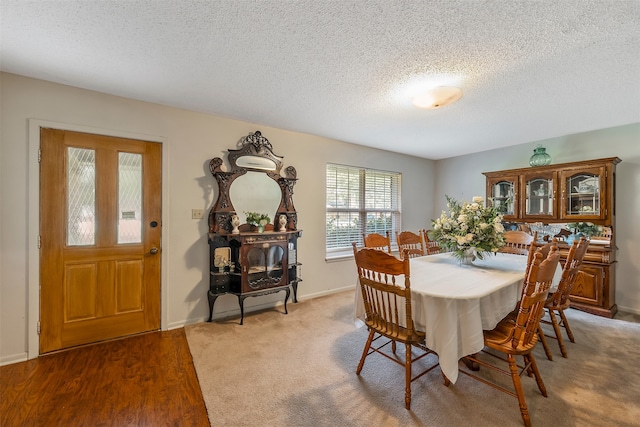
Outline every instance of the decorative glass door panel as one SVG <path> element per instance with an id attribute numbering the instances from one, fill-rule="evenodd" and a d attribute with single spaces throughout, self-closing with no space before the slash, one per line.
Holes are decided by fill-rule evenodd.
<path id="1" fill-rule="evenodd" d="M 243 291 L 247 292 L 268 288 L 281 285 L 284 273 L 283 264 L 286 263 L 284 247 L 279 243 L 263 243 L 258 245 L 251 245 L 246 255 L 245 264 L 243 270 L 247 275 L 246 282 L 249 288 Z"/>
<path id="2" fill-rule="evenodd" d="M 134 153 L 119 152 L 118 161 L 118 243 L 140 243 L 142 239 L 142 196 L 142 155 Z"/>
<path id="3" fill-rule="evenodd" d="M 510 219 L 517 218 L 519 214 L 518 189 L 518 184 L 519 180 L 517 176 L 501 176 L 487 180 L 487 193 L 488 197 L 487 202 L 487 206 L 493 205 L 497 210 L 497 211 L 503 215 L 505 219 Z"/>
<path id="4" fill-rule="evenodd" d="M 96 206 L 95 202 L 96 184 L 96 173 L 95 150 L 72 147 L 67 147 L 67 246 L 80 246 L 95 245 L 95 216 Z"/>
<path id="5" fill-rule="evenodd" d="M 569 178 L 566 184 L 569 191 L 569 198 L 567 206 L 568 210 L 566 214 L 570 215 L 591 214 L 599 215 L 600 204 L 599 177 L 589 174 L 580 174 Z"/>
<path id="6" fill-rule="evenodd" d="M 536 178 L 527 182 L 526 185 L 526 215 L 534 216 L 539 215 L 553 215 L 553 179 Z"/>
<path id="7" fill-rule="evenodd" d="M 534 172 L 523 175 L 522 183 L 524 194 L 524 207 L 523 218 L 547 218 L 555 216 L 555 174 L 552 172 Z"/>
<path id="8" fill-rule="evenodd" d="M 514 195 L 515 191 L 515 187 L 514 182 L 506 181 L 500 181 L 493 185 L 493 205 L 498 211 L 504 215 L 514 215 L 515 213 Z"/>
<path id="9" fill-rule="evenodd" d="M 605 215 L 602 196 L 604 185 L 604 171 L 600 168 L 595 169 L 583 170 L 572 173 L 569 171 L 563 175 L 563 199 L 562 214 L 564 218 L 598 219 Z"/>

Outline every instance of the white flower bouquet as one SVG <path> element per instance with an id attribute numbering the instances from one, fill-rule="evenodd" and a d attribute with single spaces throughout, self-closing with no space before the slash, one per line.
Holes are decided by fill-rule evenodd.
<path id="1" fill-rule="evenodd" d="M 469 257 L 482 259 L 488 254 L 496 253 L 504 244 L 504 228 L 502 224 L 503 217 L 494 206 L 484 207 L 483 198 L 478 196 L 474 197 L 471 203 L 463 201 L 461 203 L 446 195 L 449 212 L 443 211 L 439 218 L 432 220 L 432 229 L 428 235 L 429 239 L 436 241 L 443 250 L 451 252 L 458 259 Z"/>

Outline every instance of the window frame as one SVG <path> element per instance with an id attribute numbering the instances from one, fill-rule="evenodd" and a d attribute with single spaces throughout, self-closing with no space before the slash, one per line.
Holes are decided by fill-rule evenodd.
<path id="1" fill-rule="evenodd" d="M 401 230 L 402 211 L 401 194 L 402 173 L 394 171 L 387 171 L 357 166 L 327 163 L 325 169 L 325 260 L 353 257 L 352 241 L 356 242 L 359 247 L 364 244 L 362 234 L 376 232 L 384 234 L 388 229 L 393 251 L 397 250 L 397 245 L 395 239 L 396 231 Z M 346 236 L 330 236 L 330 221 L 335 215 L 341 213 L 349 219 L 343 221 L 354 224 L 346 227 L 358 227 L 357 231 L 348 231 Z M 338 191 L 347 192 L 342 196 L 346 205 L 338 207 Z M 371 227 L 371 216 L 388 216 L 387 220 L 383 218 Z M 379 227 L 387 221 L 391 226 Z M 352 200 L 357 193 L 356 202 Z M 343 181 L 342 185 L 338 184 L 338 180 Z M 381 200 L 385 206 L 380 207 Z M 357 186 L 353 185 L 357 178 Z M 331 192 L 337 193 L 331 197 Z M 331 177 L 334 181 L 330 182 Z"/>

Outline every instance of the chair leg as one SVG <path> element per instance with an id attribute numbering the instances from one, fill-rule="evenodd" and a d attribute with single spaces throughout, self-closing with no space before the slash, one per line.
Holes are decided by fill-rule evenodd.
<path id="1" fill-rule="evenodd" d="M 546 339 L 544 332 L 539 324 L 538 329 L 538 335 L 540 340 L 542 344 L 548 360 L 553 360 L 552 354 Z"/>
<path id="2" fill-rule="evenodd" d="M 517 396 L 519 404 L 521 415 L 523 420 L 526 427 L 531 427 L 531 422 L 529 413 L 527 408 L 523 390 L 522 389 L 521 381 L 518 368 L 514 355 L 508 353 L 507 358 L 508 362 L 512 379 Z"/>
<path id="3" fill-rule="evenodd" d="M 412 353 L 410 344 L 405 344 L 405 351 L 406 355 L 405 368 L 406 383 L 405 392 L 405 406 L 407 410 L 410 410 L 411 400 L 411 383 Z"/>
<path id="4" fill-rule="evenodd" d="M 392 353 L 395 354 L 396 354 L 396 341 L 392 341 Z"/>
<path id="5" fill-rule="evenodd" d="M 560 326 L 553 310 L 549 310 L 549 312 L 552 323 L 558 342 L 563 358 L 567 358 L 567 354 L 566 349 L 564 345 L 561 331 Z"/>
<path id="6" fill-rule="evenodd" d="M 369 333 L 361 358 L 356 371 L 356 374 L 359 375 L 362 369 L 369 350 L 374 337 L 375 332 L 372 330 L 370 330 Z"/>
<path id="7" fill-rule="evenodd" d="M 572 332 L 567 319 L 563 310 L 561 308 L 559 311 L 562 321 L 562 325 L 566 328 L 567 334 L 569 338 L 572 343 L 576 343 Z"/>
<path id="8" fill-rule="evenodd" d="M 541 393 L 544 397 L 547 397 L 547 391 L 539 371 L 534 357 L 532 353 L 529 353 L 525 358 L 530 365 L 534 373 L 535 378 L 539 389 Z"/>

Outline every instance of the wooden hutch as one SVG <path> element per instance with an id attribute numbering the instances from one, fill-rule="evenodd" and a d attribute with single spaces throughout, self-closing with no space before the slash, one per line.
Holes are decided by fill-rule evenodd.
<path id="1" fill-rule="evenodd" d="M 213 320 L 213 308 L 218 295 L 232 294 L 237 296 L 241 312 L 240 324 L 243 324 L 245 298 L 285 291 L 284 309 L 287 314 L 287 301 L 293 288 L 293 301 L 297 303 L 297 285 L 301 280 L 297 258 L 297 241 L 303 231 L 297 229 L 297 215 L 293 203 L 293 188 L 297 180 L 297 172 L 291 165 L 285 169 L 285 174 L 281 175 L 282 157 L 275 155 L 269 141 L 257 131 L 241 139 L 238 144 L 241 148 L 228 150 L 229 171 L 223 171 L 223 160 L 217 156 L 210 161 L 210 170 L 218 185 L 218 198 L 208 216 L 209 232 L 210 287 L 208 294 L 210 315 L 209 322 Z M 257 232 L 256 227 L 247 224 L 238 224 L 243 212 L 236 212 L 231 199 L 231 188 L 234 180 L 250 172 L 258 173 L 267 180 L 273 180 L 280 187 L 279 204 L 273 216 L 273 224 L 267 224 L 264 231 Z"/>
<path id="2" fill-rule="evenodd" d="M 621 160 L 616 157 L 600 159 L 545 166 L 489 172 L 485 172 L 487 203 L 495 206 L 503 213 L 505 222 L 526 223 L 533 227 L 537 225 L 543 230 L 556 230 L 564 223 L 589 222 L 605 227 L 611 232 L 602 238 L 594 237 L 590 244 L 578 277 L 571 293 L 571 306 L 600 316 L 613 317 L 617 311 L 615 300 L 616 229 L 615 224 L 615 167 Z M 559 247 L 564 258 L 568 252 L 568 244 L 561 240 Z"/>

